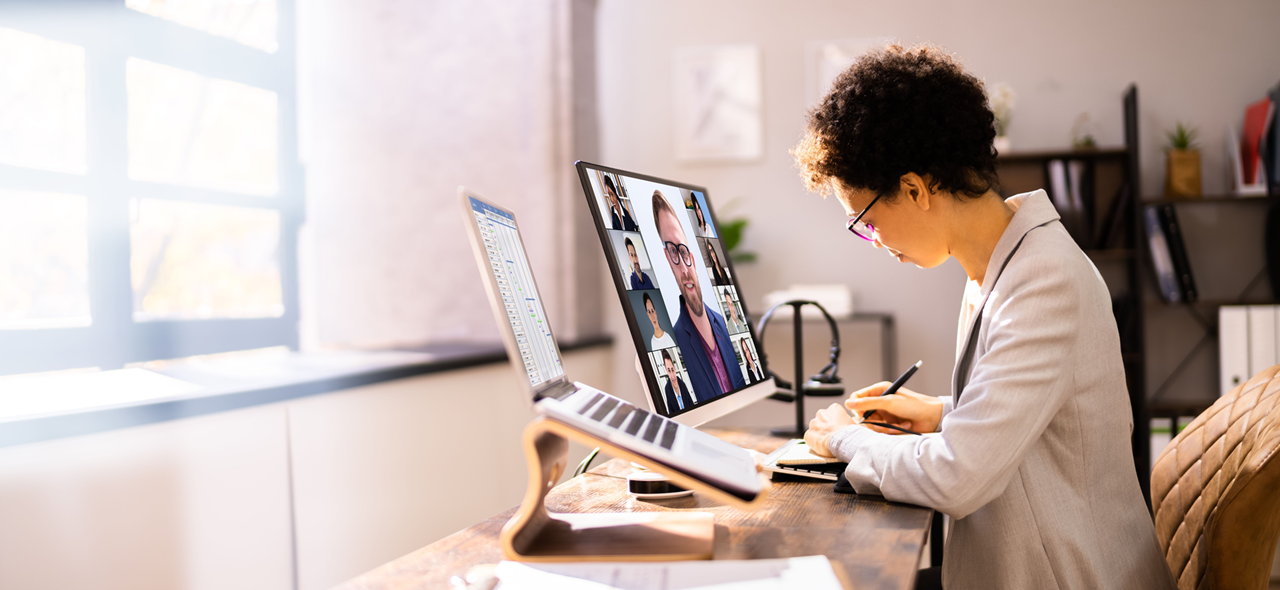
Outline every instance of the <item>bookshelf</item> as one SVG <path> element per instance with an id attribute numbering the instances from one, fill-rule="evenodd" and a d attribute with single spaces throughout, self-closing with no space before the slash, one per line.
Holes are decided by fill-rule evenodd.
<path id="1" fill-rule="evenodd" d="M 1146 392 L 1146 339 L 1144 335 L 1145 303 L 1143 276 L 1146 243 L 1141 220 L 1137 141 L 1137 89 L 1131 85 L 1124 94 L 1125 146 L 1075 150 L 1048 150 L 1015 152 L 999 155 L 998 171 L 1003 197 L 1042 188 L 1053 193 L 1050 161 L 1079 162 L 1086 172 L 1082 176 L 1080 200 L 1085 212 L 1064 211 L 1062 202 L 1054 200 L 1065 222 L 1073 215 L 1078 216 L 1073 235 L 1105 280 L 1110 291 L 1119 334 L 1134 423 L 1132 439 L 1135 463 L 1144 495 L 1149 498 L 1150 424 Z"/>
<path id="2" fill-rule="evenodd" d="M 1222 305 L 1280 305 L 1268 282 L 1264 248 L 1265 223 L 1269 211 L 1280 204 L 1280 196 L 1239 197 L 1232 195 L 1212 195 L 1191 199 L 1141 198 L 1137 142 L 1137 89 L 1130 85 L 1124 96 L 1125 146 L 1092 150 L 1032 151 L 1003 154 L 999 157 L 999 175 L 1005 196 L 1042 188 L 1052 191 L 1047 162 L 1054 160 L 1082 160 L 1094 171 L 1089 199 L 1084 200 L 1094 213 L 1087 232 L 1076 239 L 1103 276 L 1111 292 L 1134 419 L 1133 443 L 1135 463 L 1144 494 L 1149 498 L 1150 434 L 1152 418 L 1167 419 L 1174 429 L 1179 418 L 1196 416 L 1218 399 L 1218 367 L 1217 310 Z M 1199 295 L 1197 301 L 1170 303 L 1160 297 L 1142 213 L 1145 206 L 1174 205 Z M 1124 213 L 1123 224 L 1110 243 L 1099 243 L 1097 232 L 1104 231 L 1108 215 Z M 1130 199 L 1114 207 L 1127 185 Z"/>

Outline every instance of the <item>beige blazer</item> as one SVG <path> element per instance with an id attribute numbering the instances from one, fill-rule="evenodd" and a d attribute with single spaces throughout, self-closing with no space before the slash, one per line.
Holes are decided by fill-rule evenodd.
<path id="1" fill-rule="evenodd" d="M 831 442 L 833 453 L 850 463 L 845 474 L 858 493 L 882 494 L 887 499 L 937 508 L 954 519 L 945 545 L 942 578 L 947 590 L 1068 588 L 1089 589 L 1168 589 L 1176 586 L 1163 558 L 1140 488 L 1131 451 L 1132 419 L 1117 330 L 1108 290 L 1097 270 L 1064 229 L 1044 190 L 1010 197 L 1008 202 L 1018 209 L 992 255 L 982 287 L 980 309 L 965 330 L 953 380 L 953 397 L 944 399 L 944 415 L 938 432 L 922 436 L 889 436 L 854 426 L 836 433 Z"/>

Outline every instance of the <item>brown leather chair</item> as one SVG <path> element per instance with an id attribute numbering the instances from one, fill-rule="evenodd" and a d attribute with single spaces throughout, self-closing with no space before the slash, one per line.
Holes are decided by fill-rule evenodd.
<path id="1" fill-rule="evenodd" d="M 1180 589 L 1266 589 L 1280 533 L 1280 434 L 1280 365 L 1263 371 L 1218 400 L 1175 437 L 1157 459 L 1152 473 L 1151 490 L 1157 536 Z"/>

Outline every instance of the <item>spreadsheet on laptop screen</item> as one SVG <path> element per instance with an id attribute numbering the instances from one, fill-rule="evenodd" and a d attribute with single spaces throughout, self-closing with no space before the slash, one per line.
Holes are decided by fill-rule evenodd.
<path id="1" fill-rule="evenodd" d="M 531 385 L 535 386 L 564 374 L 563 368 L 539 294 L 512 215 L 471 197 L 472 211 L 482 237 L 491 268 L 518 346 Z"/>

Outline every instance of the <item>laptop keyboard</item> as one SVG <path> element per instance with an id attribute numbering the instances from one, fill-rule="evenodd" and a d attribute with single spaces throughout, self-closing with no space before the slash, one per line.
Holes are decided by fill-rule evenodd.
<path id="1" fill-rule="evenodd" d="M 598 409 L 596 411 L 590 418 L 596 421 L 601 421 L 619 404 L 619 400 L 613 398 L 609 398 L 599 405 Z"/>
<path id="2" fill-rule="evenodd" d="M 645 440 L 649 442 L 654 442 L 662 425 L 659 418 L 655 415 L 653 419 L 649 419 L 647 427 L 642 437 Z"/>
<path id="3" fill-rule="evenodd" d="M 649 416 L 649 412 L 640 409 L 636 409 L 632 419 L 627 424 L 625 431 L 627 434 L 635 436 L 639 431 L 645 420 Z"/>
<path id="4" fill-rule="evenodd" d="M 600 393 L 596 393 L 594 397 L 584 407 L 579 410 L 579 413 L 584 415 L 594 406 L 602 399 L 604 398 L 604 394 Z"/>
<path id="5" fill-rule="evenodd" d="M 804 471 L 817 473 L 834 474 L 844 473 L 848 463 L 838 462 L 817 464 L 792 465 L 782 466 L 790 470 Z"/>
<path id="6" fill-rule="evenodd" d="M 627 405 L 621 405 L 608 424 L 612 428 L 616 429 L 620 428 L 628 416 L 634 411 L 634 407 Z"/>
<path id="7" fill-rule="evenodd" d="M 612 397 L 607 397 L 601 393 L 596 393 L 589 402 L 579 409 L 578 413 L 613 429 L 619 429 L 631 436 L 638 436 L 646 441 L 657 444 L 669 450 L 673 448 L 675 440 L 680 424 L 656 414 L 635 407 Z"/>

